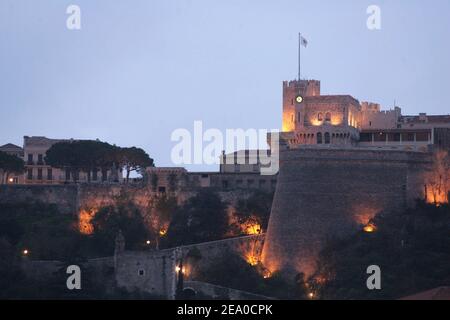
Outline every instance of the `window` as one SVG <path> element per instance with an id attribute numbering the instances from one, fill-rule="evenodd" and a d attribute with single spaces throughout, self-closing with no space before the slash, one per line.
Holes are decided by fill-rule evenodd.
<path id="1" fill-rule="evenodd" d="M 247 185 L 249 186 L 253 186 L 254 182 L 254 180 L 253 179 L 249 179 L 248 181 L 247 179 Z"/>
<path id="2" fill-rule="evenodd" d="M 94 168 L 92 172 L 92 177 L 93 181 L 97 181 L 98 179 L 98 169 L 96 168 Z"/>
<path id="3" fill-rule="evenodd" d="M 329 112 L 327 112 L 325 116 L 325 121 L 330 122 L 331 120 L 331 113 Z"/>
<path id="4" fill-rule="evenodd" d="M 300 122 L 301 116 L 300 112 L 299 111 L 297 117 L 298 115 L 297 119 L 299 123 Z"/>
<path id="5" fill-rule="evenodd" d="M 38 154 L 38 165 L 43 165 L 43 155 L 42 154 Z"/>
<path id="6" fill-rule="evenodd" d="M 323 114 L 322 113 L 318 113 L 318 118 L 317 116 L 318 121 L 323 121 Z"/>
<path id="7" fill-rule="evenodd" d="M 145 271 L 142 269 L 141 268 L 138 272 L 139 276 L 144 276 L 145 275 Z"/>
<path id="8" fill-rule="evenodd" d="M 330 144 L 331 140 L 330 142 L 330 133 L 326 132 L 325 135 L 325 144 Z"/>
<path id="9" fill-rule="evenodd" d="M 28 162 L 27 160 L 28 164 L 33 164 L 33 154 L 28 154 Z"/>
<path id="10" fill-rule="evenodd" d="M 322 144 L 322 133 L 318 132 L 320 133 L 317 133 L 317 144 Z"/>
<path id="11" fill-rule="evenodd" d="M 71 169 L 67 168 L 65 170 L 65 179 L 66 181 L 70 180 L 70 170 Z"/>
<path id="12" fill-rule="evenodd" d="M 372 122 L 370 120 L 369 122 L 369 126 L 372 126 Z"/>
<path id="13" fill-rule="evenodd" d="M 158 187 L 158 192 L 161 193 L 165 193 L 166 192 L 166 188 L 162 186 L 160 187 Z"/>
<path id="14" fill-rule="evenodd" d="M 209 175 L 207 174 L 201 174 L 201 178 L 205 178 L 204 179 L 209 177 Z"/>
<path id="15" fill-rule="evenodd" d="M 47 169 L 47 180 L 52 180 L 53 179 L 52 174 L 52 169 L 48 168 L 50 169 Z"/>
<path id="16" fill-rule="evenodd" d="M 39 167 L 38 172 L 37 179 L 40 180 L 42 180 L 43 176 L 42 175 L 42 169 L 40 168 Z"/>
<path id="17" fill-rule="evenodd" d="M 32 180 L 33 178 L 33 171 L 32 169 L 28 169 L 27 172 L 27 178 L 28 180 Z"/>

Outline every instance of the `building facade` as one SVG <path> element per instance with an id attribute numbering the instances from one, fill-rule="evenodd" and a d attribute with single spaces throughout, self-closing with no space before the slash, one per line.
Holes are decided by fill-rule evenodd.
<path id="1" fill-rule="evenodd" d="M 292 278 L 301 271 L 306 277 L 313 275 L 316 270 L 319 254 L 329 239 L 340 238 L 361 230 L 377 215 L 401 212 L 414 205 L 418 198 L 429 202 L 428 188 L 436 183 L 435 179 L 447 190 L 441 176 L 436 177 L 433 171 L 434 162 L 433 153 L 438 149 L 450 150 L 450 115 L 430 116 L 424 113 L 412 116 L 403 115 L 399 107 L 384 112 L 378 103 L 360 102 L 349 95 L 320 95 L 320 82 L 313 80 L 283 82 L 283 131 L 281 136 L 280 169 L 261 261 L 272 272 L 281 271 Z M 448 194 L 443 202 L 448 203 Z"/>
<path id="2" fill-rule="evenodd" d="M 41 136 L 24 136 L 23 148 L 11 144 L 7 144 L 1 147 L 0 150 L 17 156 L 25 161 L 25 173 L 11 177 L 7 183 L 14 184 L 63 184 L 72 182 L 74 173 L 68 168 L 57 168 L 49 166 L 45 160 L 47 150 L 53 145 L 59 142 L 66 142 L 75 141 L 72 139 L 52 139 Z M 123 176 L 119 168 L 116 169 L 112 168 L 108 170 L 99 168 L 98 170 L 93 170 L 89 180 L 88 173 L 84 172 L 77 173 L 76 181 L 81 182 L 99 183 L 106 182 L 119 182 L 123 181 Z"/>
<path id="3" fill-rule="evenodd" d="M 403 116 L 400 108 L 396 106 L 391 110 L 382 110 L 379 104 L 368 102 L 360 102 L 349 95 L 320 95 L 320 82 L 316 80 L 296 80 L 283 83 L 283 137 L 290 147 L 294 147 L 302 145 L 331 146 L 346 146 L 384 148 L 426 152 L 434 145 L 441 148 L 450 148 L 450 116 L 429 116 L 424 113 L 414 116 Z"/>
<path id="4" fill-rule="evenodd" d="M 268 192 L 274 192 L 276 185 L 276 176 L 261 175 L 259 171 L 251 171 L 227 172 L 223 171 L 217 172 L 188 172 L 185 168 L 179 167 L 152 167 L 147 169 L 148 182 L 154 191 L 160 193 L 167 193 L 181 191 L 191 191 L 203 188 L 210 188 L 218 191 L 241 190 L 258 190 Z M 234 165 L 230 164 L 231 168 Z M 240 167 L 240 164 L 235 165 Z"/>

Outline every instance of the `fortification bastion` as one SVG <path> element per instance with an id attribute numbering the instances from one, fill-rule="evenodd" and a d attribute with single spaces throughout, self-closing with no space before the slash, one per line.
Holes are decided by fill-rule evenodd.
<path id="1" fill-rule="evenodd" d="M 321 148 L 304 146 L 297 149 L 288 149 L 280 151 L 280 170 L 267 233 L 262 256 L 263 263 L 271 272 L 284 271 L 288 276 L 303 272 L 307 277 L 315 271 L 317 256 L 327 239 L 344 236 L 361 229 L 379 212 L 394 214 L 413 204 L 415 199 L 424 197 L 423 182 L 423 174 L 431 164 L 431 154 L 415 152 L 355 148 Z"/>

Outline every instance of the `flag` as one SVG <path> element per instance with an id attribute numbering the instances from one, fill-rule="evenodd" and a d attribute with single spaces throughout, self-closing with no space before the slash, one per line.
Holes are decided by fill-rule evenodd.
<path id="1" fill-rule="evenodd" d="M 304 37 L 300 35 L 300 39 L 301 45 L 302 45 L 306 48 L 308 44 L 308 42 Z"/>

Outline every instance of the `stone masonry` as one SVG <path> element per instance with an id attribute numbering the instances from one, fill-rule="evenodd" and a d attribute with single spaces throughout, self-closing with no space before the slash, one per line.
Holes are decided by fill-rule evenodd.
<path id="1" fill-rule="evenodd" d="M 430 154 L 385 150 L 312 148 L 304 147 L 299 149 L 281 151 L 280 170 L 262 257 L 263 264 L 271 271 L 285 270 L 287 274 L 293 275 L 298 272 L 303 272 L 308 276 L 314 272 L 317 255 L 327 239 L 344 236 L 360 228 L 379 212 L 397 212 L 413 204 L 414 199 L 424 197 L 421 180 L 421 174 L 430 163 Z"/>

